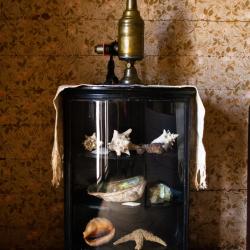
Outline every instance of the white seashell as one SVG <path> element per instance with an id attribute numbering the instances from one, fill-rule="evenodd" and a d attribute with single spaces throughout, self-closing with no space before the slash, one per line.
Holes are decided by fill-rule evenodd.
<path id="1" fill-rule="evenodd" d="M 135 207 L 140 205 L 142 203 L 136 202 L 126 202 L 122 203 L 122 205 L 127 206 Z"/>
<path id="2" fill-rule="evenodd" d="M 169 130 L 167 131 L 164 129 L 162 134 L 157 138 L 152 141 L 151 144 L 156 143 L 160 143 L 165 145 L 163 146 L 165 150 L 170 146 L 173 146 L 173 144 L 178 136 L 180 135 L 176 134 L 172 134 Z"/>
<path id="3" fill-rule="evenodd" d="M 130 155 L 129 148 L 130 141 L 130 137 L 129 136 L 132 131 L 132 129 L 128 129 L 128 130 L 120 134 L 119 134 L 117 130 L 114 130 L 113 135 L 113 137 L 111 141 L 108 145 L 109 150 L 117 152 L 116 153 L 118 157 L 119 155 L 120 157 L 121 153 L 126 153 L 124 154 Z"/>

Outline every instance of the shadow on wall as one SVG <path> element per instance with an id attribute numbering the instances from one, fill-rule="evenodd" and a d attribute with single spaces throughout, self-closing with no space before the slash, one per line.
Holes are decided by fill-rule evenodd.
<path id="1" fill-rule="evenodd" d="M 145 24 L 150 26 L 150 32 L 145 34 L 145 39 L 146 47 L 148 46 L 148 51 L 144 50 L 147 54 L 144 60 L 138 64 L 138 71 L 139 71 L 143 82 L 147 84 L 158 84 L 177 85 L 181 85 L 189 83 L 194 84 L 193 80 L 196 68 L 196 62 L 190 57 L 184 56 L 191 54 L 193 47 L 190 35 L 192 32 L 188 26 L 188 23 L 184 21 L 177 21 L 174 16 L 173 20 L 163 21 L 152 21 Z M 178 16 L 178 20 L 184 18 Z"/>
<path id="2" fill-rule="evenodd" d="M 245 159 L 244 161 L 246 147 L 245 146 L 245 139 L 244 126 L 237 117 L 225 112 L 219 107 L 213 104 L 209 100 L 204 102 L 206 110 L 205 128 L 204 141 L 207 153 L 207 167 L 208 191 L 195 192 L 191 192 L 190 209 L 190 249 L 204 249 L 208 250 L 225 249 L 239 249 L 240 243 L 244 244 L 245 234 L 245 224 L 242 225 L 243 228 L 239 228 L 239 222 L 245 220 L 244 215 L 239 213 L 237 216 L 232 216 L 232 213 L 245 202 L 241 197 L 240 191 L 226 191 L 244 185 L 245 181 L 244 167 Z M 234 228 L 238 228 L 237 232 Z"/>

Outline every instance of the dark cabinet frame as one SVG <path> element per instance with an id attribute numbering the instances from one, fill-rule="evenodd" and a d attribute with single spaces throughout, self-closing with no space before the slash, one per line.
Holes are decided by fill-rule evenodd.
<path id="1" fill-rule="evenodd" d="M 65 207 L 64 211 L 65 225 L 65 250 L 73 250 L 72 245 L 72 183 L 71 160 L 71 147 L 70 143 L 71 139 L 71 115 L 70 110 L 72 101 L 83 100 L 102 100 L 123 99 L 127 100 L 140 99 L 148 99 L 174 101 L 185 102 L 185 118 L 186 122 L 185 127 L 185 132 L 184 156 L 187 160 L 184 164 L 184 218 L 183 239 L 186 243 L 182 250 L 188 250 L 188 225 L 189 203 L 188 204 L 189 196 L 189 178 L 190 142 L 191 138 L 189 137 L 191 132 L 191 105 L 196 93 L 195 89 L 191 87 L 179 88 L 175 88 L 136 86 L 130 85 L 132 86 L 97 86 L 87 86 L 75 88 L 70 88 L 63 91 L 63 104 L 64 126 L 64 201 Z"/>

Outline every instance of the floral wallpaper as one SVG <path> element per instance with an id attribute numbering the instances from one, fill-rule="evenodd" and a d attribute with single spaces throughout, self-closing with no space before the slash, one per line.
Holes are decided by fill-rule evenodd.
<path id="1" fill-rule="evenodd" d="M 125 0 L 37 0 L 0 0 L 0 182 L 0 249 L 63 249 L 63 185 L 58 190 L 51 187 L 51 179 L 50 158 L 53 139 L 54 113 L 52 100 L 58 86 L 62 84 L 89 83 L 101 83 L 105 80 L 107 58 L 95 55 L 93 46 L 101 42 L 110 42 L 117 38 L 117 24 L 125 5 Z M 208 190 L 200 192 L 191 189 L 190 225 L 190 249 L 220 249 L 237 250 L 246 249 L 247 154 L 248 108 L 250 104 L 250 2 L 246 0 L 138 0 L 138 6 L 145 22 L 145 59 L 137 64 L 139 74 L 146 84 L 194 85 L 198 87 L 206 109 L 205 132 L 204 140 L 207 152 Z M 121 78 L 124 65 L 116 59 L 116 72 Z"/>

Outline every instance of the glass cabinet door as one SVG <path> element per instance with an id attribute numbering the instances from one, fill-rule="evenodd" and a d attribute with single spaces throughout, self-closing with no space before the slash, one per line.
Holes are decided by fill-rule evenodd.
<path id="1" fill-rule="evenodd" d="M 65 231 L 70 233 L 71 249 L 85 250 L 96 249 L 110 250 L 108 249 L 126 250 L 135 249 L 136 243 L 138 249 L 150 250 L 163 249 L 187 249 L 188 175 L 187 143 L 188 121 L 188 102 L 184 100 L 135 97 L 133 98 L 81 98 L 71 99 L 66 106 L 66 137 L 68 156 L 65 173 L 70 173 L 70 178 L 66 179 L 66 198 L 70 203 L 67 209 L 66 226 L 71 228 Z"/>

